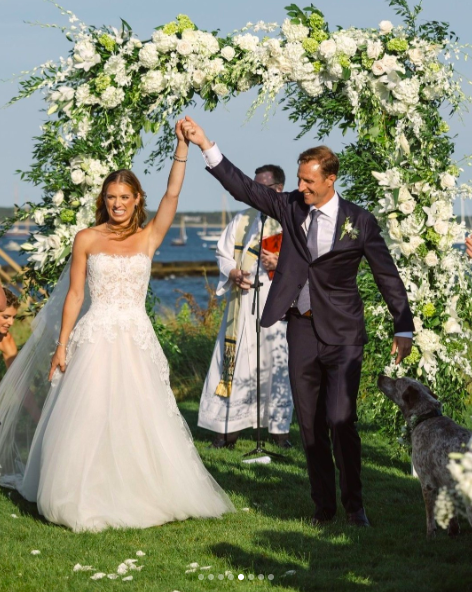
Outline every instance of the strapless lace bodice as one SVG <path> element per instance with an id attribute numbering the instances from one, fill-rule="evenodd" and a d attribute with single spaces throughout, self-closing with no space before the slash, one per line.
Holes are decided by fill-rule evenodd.
<path id="1" fill-rule="evenodd" d="M 92 303 L 92 308 L 99 308 L 103 314 L 116 314 L 125 313 L 132 309 L 140 309 L 145 313 L 145 302 L 149 281 L 151 265 L 151 261 L 148 256 L 142 253 L 131 256 L 118 256 L 101 253 L 88 256 L 87 269 L 87 277 Z"/>
<path id="2" fill-rule="evenodd" d="M 120 338 L 124 331 L 131 335 L 135 344 L 139 349 L 148 351 L 151 358 L 159 367 L 161 377 L 168 387 L 169 410 L 173 413 L 178 410 L 170 386 L 168 364 L 145 309 L 145 301 L 150 277 L 151 261 L 149 257 L 142 253 L 130 256 L 120 256 L 101 253 L 89 256 L 87 263 L 87 280 L 91 297 L 91 304 L 89 309 L 75 327 L 69 339 L 66 362 L 70 360 L 76 348 L 85 342 L 93 343 L 100 339 L 112 342 Z"/>

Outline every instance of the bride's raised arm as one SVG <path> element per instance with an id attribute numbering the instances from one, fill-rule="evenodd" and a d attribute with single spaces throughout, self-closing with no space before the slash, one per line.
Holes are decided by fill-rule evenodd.
<path id="1" fill-rule="evenodd" d="M 70 286 L 64 303 L 62 315 L 62 323 L 56 350 L 52 359 L 49 377 L 50 382 L 55 371 L 58 366 L 63 373 L 66 367 L 66 347 L 71 333 L 81 309 L 84 298 L 86 277 L 86 264 L 87 260 L 86 249 L 90 230 L 86 229 L 77 234 L 74 241 L 70 271 Z"/>
<path id="2" fill-rule="evenodd" d="M 184 178 L 188 152 L 188 140 L 184 137 L 182 129 L 183 120 L 179 120 L 176 124 L 175 129 L 177 140 L 177 144 L 173 159 L 174 161 L 168 179 L 167 189 L 160 203 L 155 216 L 149 224 L 149 229 L 151 233 L 151 245 L 154 250 L 158 248 L 162 242 L 174 219 L 177 208 L 178 201 Z"/>

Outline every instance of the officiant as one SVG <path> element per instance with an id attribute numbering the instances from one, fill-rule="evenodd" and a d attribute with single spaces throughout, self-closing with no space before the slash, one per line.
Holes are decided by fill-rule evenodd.
<path id="1" fill-rule="evenodd" d="M 212 448 L 233 447 L 242 429 L 257 427 L 256 388 L 256 317 L 251 313 L 254 291 L 251 287 L 256 270 L 262 224 L 260 213 L 252 207 L 237 214 L 223 232 L 218 243 L 216 254 L 220 275 L 216 295 L 226 295 L 228 300 L 207 376 L 204 384 L 200 403 L 198 425 L 215 433 Z M 261 427 L 268 428 L 273 443 L 283 448 L 290 448 L 289 432 L 293 409 L 288 370 L 286 331 L 286 322 L 280 321 L 269 328 L 262 328 L 260 338 L 260 357 Z M 274 220 L 268 217 L 264 226 L 260 273 L 260 304 L 263 310 L 277 263 L 281 240 L 281 226 Z M 285 173 L 278 165 L 265 165 L 256 169 L 254 180 L 279 192 L 284 191 Z"/>

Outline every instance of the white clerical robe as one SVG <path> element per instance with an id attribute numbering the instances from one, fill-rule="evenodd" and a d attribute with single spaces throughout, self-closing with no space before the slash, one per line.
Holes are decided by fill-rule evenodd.
<path id="1" fill-rule="evenodd" d="M 234 374 L 231 394 L 228 398 L 214 394 L 221 377 L 228 306 L 226 308 L 209 369 L 203 388 L 200 404 L 198 422 L 198 426 L 220 433 L 227 433 L 257 426 L 256 395 L 256 364 L 257 360 L 256 339 L 256 317 L 250 313 L 255 290 L 251 289 L 242 293 L 241 301 Z M 269 428 L 271 434 L 288 434 L 292 416 L 293 406 L 288 373 L 288 358 L 286 336 L 286 322 L 280 321 L 269 328 L 261 328 L 260 345 L 261 375 L 261 426 Z M 216 294 L 221 295 L 229 293 L 233 285 L 229 277 L 230 271 L 236 267 L 234 255 L 236 228 L 243 214 L 239 212 L 223 232 L 218 243 L 216 254 L 220 275 Z M 271 281 L 261 263 L 260 278 L 262 285 L 260 291 L 260 306 L 261 314 L 266 301 Z M 261 223 L 258 213 L 250 230 L 246 235 L 244 252 L 251 243 L 260 239 Z M 257 263 L 256 258 L 251 272 L 250 281 L 254 279 Z"/>

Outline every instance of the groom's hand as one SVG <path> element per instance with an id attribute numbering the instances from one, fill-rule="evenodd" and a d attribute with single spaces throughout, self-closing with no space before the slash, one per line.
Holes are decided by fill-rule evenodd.
<path id="1" fill-rule="evenodd" d="M 199 146 L 202 151 L 207 150 L 213 146 L 213 143 L 209 141 L 205 134 L 204 130 L 191 118 L 189 116 L 185 116 L 185 119 L 182 124 L 182 130 L 186 138 L 195 145 Z"/>
<path id="2" fill-rule="evenodd" d="M 393 342 L 391 351 L 391 355 L 398 354 L 395 360 L 395 364 L 399 364 L 404 358 L 409 356 L 411 352 L 412 346 L 412 339 L 408 337 L 395 336 Z"/>

